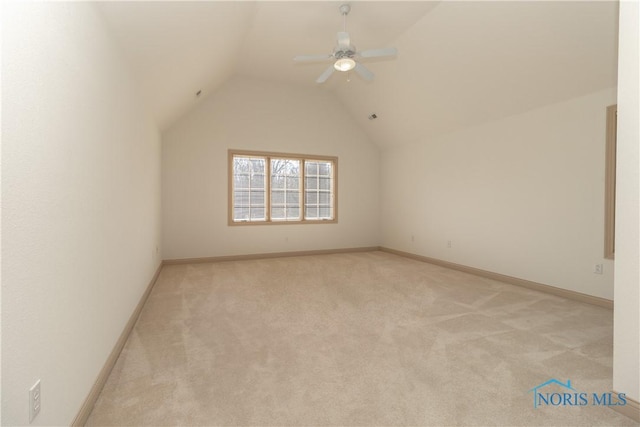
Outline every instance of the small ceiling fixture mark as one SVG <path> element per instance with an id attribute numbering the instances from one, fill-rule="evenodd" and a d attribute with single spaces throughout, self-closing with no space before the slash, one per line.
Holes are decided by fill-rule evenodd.
<path id="1" fill-rule="evenodd" d="M 202 95 L 202 90 L 198 90 L 196 93 L 196 97 L 200 97 L 201 93 Z"/>
<path id="2" fill-rule="evenodd" d="M 369 118 L 367 119 L 371 120 L 375 120 L 377 117 L 378 116 L 374 113 L 373 113 L 367 117 Z"/>

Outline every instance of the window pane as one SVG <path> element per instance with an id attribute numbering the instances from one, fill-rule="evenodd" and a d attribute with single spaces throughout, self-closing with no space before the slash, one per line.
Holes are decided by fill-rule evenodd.
<path id="1" fill-rule="evenodd" d="M 317 204 L 318 202 L 318 196 L 316 192 L 306 192 L 305 197 L 305 204 L 309 205 L 310 204 Z"/>
<path id="2" fill-rule="evenodd" d="M 285 219 L 285 212 L 283 207 L 272 207 L 271 212 L 271 218 L 275 220 L 280 220 Z"/>
<path id="3" fill-rule="evenodd" d="M 318 167 L 319 169 L 318 174 L 322 176 L 329 176 L 331 172 L 331 163 L 327 162 L 320 162 L 318 163 Z"/>
<path id="4" fill-rule="evenodd" d="M 320 193 L 319 196 L 319 203 L 322 205 L 326 205 L 328 206 L 330 202 L 330 197 L 329 193 Z"/>
<path id="5" fill-rule="evenodd" d="M 249 219 L 249 208 L 247 207 L 236 207 L 234 210 L 234 220 L 240 220 L 240 221 Z"/>
<path id="6" fill-rule="evenodd" d="M 299 205 L 300 201 L 299 193 L 300 192 L 297 191 L 293 192 L 288 192 L 286 196 L 286 203 L 289 205 Z"/>
<path id="7" fill-rule="evenodd" d="M 283 189 L 285 186 L 285 181 L 282 177 L 276 176 L 272 176 L 271 181 L 271 185 L 272 189 Z"/>
<path id="8" fill-rule="evenodd" d="M 271 204 L 274 205 L 283 204 L 285 201 L 285 194 L 284 190 L 272 190 Z"/>
<path id="9" fill-rule="evenodd" d="M 317 175 L 318 171 L 318 166 L 316 162 L 310 161 L 306 161 L 305 164 L 305 175 L 309 176 L 310 175 Z"/>
<path id="10" fill-rule="evenodd" d="M 239 188 L 245 189 L 249 188 L 249 175 L 243 174 L 241 175 L 236 175 L 234 178 L 234 184 L 236 189 L 241 189 Z"/>
<path id="11" fill-rule="evenodd" d="M 318 187 L 318 185 L 317 178 L 313 177 L 314 178 L 307 177 L 306 179 L 305 186 L 307 190 L 317 189 Z"/>
<path id="12" fill-rule="evenodd" d="M 271 217 L 275 220 L 299 220 L 300 168 L 300 160 L 277 158 L 271 158 L 271 180 L 272 184 L 271 193 Z"/>
<path id="13" fill-rule="evenodd" d="M 317 219 L 318 213 L 318 208 L 316 207 L 305 207 L 305 218 L 308 219 Z"/>
<path id="14" fill-rule="evenodd" d="M 264 188 L 265 186 L 264 175 L 260 173 L 256 173 L 252 174 L 250 183 L 252 188 Z"/>
<path id="15" fill-rule="evenodd" d="M 253 190 L 250 195 L 251 199 L 251 206 L 263 206 L 264 208 L 265 202 L 265 194 L 264 190 Z"/>
<path id="16" fill-rule="evenodd" d="M 251 163 L 252 171 L 257 172 L 263 172 L 264 174 L 265 165 L 265 161 L 264 159 L 260 159 L 254 158 L 255 159 L 251 159 Z"/>
<path id="17" fill-rule="evenodd" d="M 249 174 L 251 170 L 251 164 L 249 159 L 247 158 L 239 157 L 235 157 L 234 160 L 234 173 L 240 174 L 241 173 L 245 174 Z"/>
<path id="18" fill-rule="evenodd" d="M 234 194 L 234 204 L 238 206 L 243 205 L 245 206 L 249 204 L 249 192 L 247 191 L 236 191 Z"/>
<path id="19" fill-rule="evenodd" d="M 251 220 L 265 220 L 265 209 L 263 208 L 252 208 L 250 218 L 251 216 Z"/>
<path id="20" fill-rule="evenodd" d="M 305 163 L 305 219 L 333 219 L 332 196 L 332 190 L 333 164 L 331 161 L 307 160 Z"/>
<path id="21" fill-rule="evenodd" d="M 271 159 L 271 172 L 272 176 L 280 176 L 284 177 L 289 176 L 299 176 L 299 167 L 300 161 L 291 159 Z"/>
<path id="22" fill-rule="evenodd" d="M 329 178 L 320 178 L 319 181 L 319 188 L 323 190 L 330 190 L 330 184 L 331 182 Z"/>
<path id="23" fill-rule="evenodd" d="M 286 179 L 286 187 L 292 189 L 298 189 L 299 187 L 299 176 L 287 176 Z"/>
<path id="24" fill-rule="evenodd" d="M 265 171 L 266 162 L 264 158 L 258 157 L 235 156 L 233 159 L 233 186 L 234 184 L 233 199 L 234 206 L 233 213 L 233 219 L 237 221 L 252 220 L 265 220 L 265 204 L 266 200 L 265 189 Z"/>

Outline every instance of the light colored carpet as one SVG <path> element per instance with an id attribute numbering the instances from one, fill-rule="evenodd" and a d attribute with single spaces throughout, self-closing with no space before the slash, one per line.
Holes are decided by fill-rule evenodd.
<path id="1" fill-rule="evenodd" d="M 609 392 L 612 387 L 612 311 L 380 252 L 361 253 L 165 266 L 119 359 L 89 419 L 88 425 L 298 425 L 302 426 L 373 425 L 635 425 L 633 421 L 605 407 L 533 407 L 532 388 L 554 377 L 563 382 L 570 379 L 573 387 L 584 392 Z"/>

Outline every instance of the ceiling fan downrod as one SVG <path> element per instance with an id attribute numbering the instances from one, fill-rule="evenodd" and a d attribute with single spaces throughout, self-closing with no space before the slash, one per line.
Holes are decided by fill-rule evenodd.
<path id="1" fill-rule="evenodd" d="M 346 32 L 346 18 L 349 13 L 351 9 L 351 6 L 348 4 L 342 4 L 339 8 L 339 10 L 343 17 L 343 31 Z"/>

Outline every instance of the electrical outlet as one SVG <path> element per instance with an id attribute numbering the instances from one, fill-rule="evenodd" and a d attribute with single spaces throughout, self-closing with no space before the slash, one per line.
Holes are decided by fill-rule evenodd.
<path id="1" fill-rule="evenodd" d="M 603 274 L 603 264 L 595 264 L 594 269 L 594 274 Z"/>
<path id="2" fill-rule="evenodd" d="M 40 379 L 38 379 L 34 385 L 29 389 L 29 422 L 31 423 L 39 413 L 41 408 L 41 390 Z"/>
<path id="3" fill-rule="evenodd" d="M 411 235 L 411 242 L 414 242 L 415 240 L 415 236 L 413 235 Z"/>
<path id="4" fill-rule="evenodd" d="M 452 242 L 453 241 L 449 240 L 447 242 L 447 248 L 452 248 Z"/>

